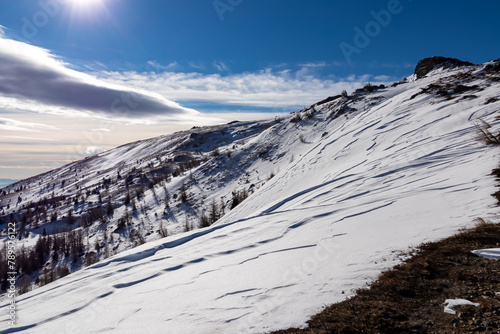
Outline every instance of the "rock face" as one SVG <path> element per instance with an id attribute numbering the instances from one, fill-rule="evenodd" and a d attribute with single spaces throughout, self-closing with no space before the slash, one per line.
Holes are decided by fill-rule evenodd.
<path id="1" fill-rule="evenodd" d="M 486 65 L 484 69 L 486 73 L 500 72 L 500 58 L 491 62 L 490 64 Z"/>
<path id="2" fill-rule="evenodd" d="M 439 68 L 454 68 L 464 66 L 469 66 L 474 65 L 469 62 L 465 62 L 458 59 L 453 58 L 441 57 L 436 56 L 434 57 L 426 58 L 421 60 L 417 65 L 414 72 L 417 76 L 417 80 L 423 77 L 428 73 L 434 69 Z"/>

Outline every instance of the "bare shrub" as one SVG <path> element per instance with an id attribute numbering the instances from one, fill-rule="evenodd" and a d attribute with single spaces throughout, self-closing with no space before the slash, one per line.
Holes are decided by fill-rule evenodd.
<path id="1" fill-rule="evenodd" d="M 216 157 L 220 155 L 220 151 L 218 147 L 215 147 L 212 152 L 211 155 L 214 157 Z"/>
<path id="2" fill-rule="evenodd" d="M 476 129 L 478 134 L 478 139 L 489 145 L 499 145 L 500 143 L 500 132 L 497 136 L 490 132 L 491 125 L 483 119 L 479 119 L 475 124 Z"/>
<path id="3" fill-rule="evenodd" d="M 163 225 L 163 222 L 160 222 L 159 231 L 158 229 L 158 234 L 159 234 L 161 238 L 167 237 L 168 236 L 168 232 L 167 228 Z"/>
<path id="4" fill-rule="evenodd" d="M 296 113 L 290 120 L 291 123 L 299 123 L 302 119 L 299 113 Z"/>

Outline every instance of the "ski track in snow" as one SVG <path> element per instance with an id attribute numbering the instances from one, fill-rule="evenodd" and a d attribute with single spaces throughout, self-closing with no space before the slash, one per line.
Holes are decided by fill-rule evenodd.
<path id="1" fill-rule="evenodd" d="M 497 165 L 498 154 L 475 140 L 471 116 L 488 118 L 497 111 L 492 104 L 477 109 L 475 101 L 452 102 L 423 95 L 410 101 L 410 97 L 437 78 L 433 77 L 382 91 L 384 100 L 377 105 L 334 120 L 321 120 L 316 128 L 282 123 L 255 137 L 247 144 L 253 147 L 279 141 L 282 149 L 297 156 L 291 163 L 288 154 L 281 154 L 278 160 L 281 171 L 236 208 L 211 227 L 157 240 L 124 252 L 24 295 L 18 298 L 19 327 L 7 328 L 6 319 L 0 322 L 0 333 L 259 333 L 291 326 L 303 327 L 307 319 L 327 304 L 352 296 L 352 289 L 362 286 L 399 261 L 392 253 L 426 241 L 435 240 L 452 234 L 478 216 L 497 215 L 492 206 L 493 177 L 487 175 Z M 273 165 L 256 160 L 248 162 L 248 171 L 264 176 L 275 170 Z M 496 85 L 476 94 L 486 96 L 499 89 Z M 305 131 L 306 143 L 297 142 L 297 131 Z M 366 101 L 357 101 L 356 109 L 362 110 Z M 120 154 L 128 154 L 133 158 L 135 149 Z M 270 130 L 281 134 L 278 140 Z"/>

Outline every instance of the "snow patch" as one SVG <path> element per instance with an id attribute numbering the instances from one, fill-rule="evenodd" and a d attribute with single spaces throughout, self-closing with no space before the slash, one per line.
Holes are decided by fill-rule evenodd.
<path id="1" fill-rule="evenodd" d="M 465 306 L 469 305 L 477 307 L 481 305 L 478 303 L 474 303 L 468 300 L 464 299 L 447 299 L 444 304 L 445 305 L 444 310 L 444 312 L 449 314 L 456 315 L 456 311 L 452 308 L 459 306 Z"/>
<path id="2" fill-rule="evenodd" d="M 499 260 L 500 258 L 500 248 L 491 248 L 493 249 L 488 249 L 476 250 L 472 251 L 472 253 L 478 256 L 489 259 L 495 260 Z"/>

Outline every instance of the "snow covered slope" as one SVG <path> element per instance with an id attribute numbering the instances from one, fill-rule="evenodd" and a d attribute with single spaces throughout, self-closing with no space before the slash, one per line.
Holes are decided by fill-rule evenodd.
<path id="1" fill-rule="evenodd" d="M 488 176 L 500 158 L 495 147 L 485 145 L 476 139 L 475 122 L 481 118 L 489 122 L 495 134 L 500 125 L 496 119 L 500 97 L 498 75 L 485 73 L 482 66 L 470 66 L 454 70 L 437 70 L 418 80 L 411 78 L 391 87 L 379 88 L 368 87 L 347 97 L 340 97 L 312 107 L 279 122 L 269 122 L 240 141 L 233 140 L 221 146 L 223 151 L 232 147 L 230 156 L 223 154 L 214 157 L 192 170 L 191 175 L 172 179 L 168 187 L 177 188 L 181 182 L 191 182 L 189 195 L 198 204 L 224 196 L 241 186 L 254 191 L 248 198 L 210 227 L 172 235 L 128 250 L 18 297 L 18 327 L 9 328 L 5 319 L 0 320 L 0 333 L 259 333 L 291 326 L 304 326 L 306 320 L 324 306 L 352 295 L 352 290 L 375 278 L 381 271 L 398 263 L 397 252 L 413 245 L 449 236 L 479 216 L 486 218 L 495 217 L 493 176 Z M 229 126 L 230 137 L 254 124 Z M 149 190 L 144 199 L 154 213 L 154 194 Z M 111 150 L 110 157 L 125 157 L 126 152 Z M 0 304 L 5 310 L 7 300 Z"/>

